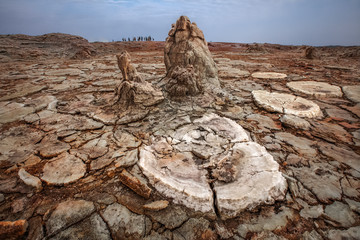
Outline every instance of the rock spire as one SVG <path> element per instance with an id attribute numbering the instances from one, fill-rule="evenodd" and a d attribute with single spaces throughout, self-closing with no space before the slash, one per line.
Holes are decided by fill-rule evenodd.
<path id="1" fill-rule="evenodd" d="M 220 87 L 220 83 L 218 79 L 218 70 L 212 57 L 203 33 L 194 22 L 190 22 L 189 18 L 185 16 L 181 16 L 177 21 L 176 24 L 173 24 L 166 40 L 164 51 L 164 59 L 167 73 L 165 77 L 172 79 L 167 85 L 166 88 L 170 93 L 172 95 L 194 95 L 210 88 Z M 189 79 L 188 81 L 183 81 L 184 78 Z M 173 85 L 181 85 L 178 87 Z M 179 92 L 175 90 L 179 88 Z M 181 76 L 185 74 L 187 76 Z"/>

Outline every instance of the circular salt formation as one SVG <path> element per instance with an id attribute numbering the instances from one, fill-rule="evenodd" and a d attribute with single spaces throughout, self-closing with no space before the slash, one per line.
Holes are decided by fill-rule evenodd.
<path id="1" fill-rule="evenodd" d="M 267 91 L 263 90 L 256 90 L 252 92 L 255 103 L 266 110 L 272 112 L 277 112 L 281 113 L 290 114 L 302 117 L 315 118 L 319 118 L 323 116 L 319 106 L 313 102 L 309 100 L 289 94 L 279 93 L 271 93 Z"/>
<path id="2" fill-rule="evenodd" d="M 266 149 L 255 142 L 251 142 L 245 130 L 235 122 L 227 118 L 221 117 L 215 114 L 207 114 L 200 118 L 195 120 L 191 123 L 183 126 L 174 131 L 169 131 L 169 136 L 157 136 L 152 139 L 152 144 L 141 148 L 139 164 L 143 172 L 148 178 L 151 184 L 162 194 L 173 199 L 174 202 L 182 204 L 197 211 L 214 214 L 214 201 L 216 201 L 216 207 L 222 219 L 234 217 L 246 209 L 251 209 L 261 204 L 267 204 L 283 199 L 287 188 L 286 180 L 278 170 L 279 166 Z"/>
<path id="3" fill-rule="evenodd" d="M 340 87 L 332 85 L 329 84 L 324 82 L 308 81 L 297 81 L 295 82 L 291 82 L 287 83 L 287 87 L 288 87 L 293 91 L 313 96 L 317 98 L 332 97 L 342 97 L 342 91 L 341 91 Z"/>
<path id="4" fill-rule="evenodd" d="M 60 185 L 70 183 L 75 181 L 79 179 L 85 175 L 86 171 L 86 165 L 78 158 L 72 155 L 67 153 L 63 153 L 57 157 L 52 161 L 46 163 L 43 169 L 43 175 L 41 179 L 49 184 Z"/>
<path id="5" fill-rule="evenodd" d="M 253 76 L 251 77 L 262 79 L 283 79 L 287 77 L 287 75 L 282 73 L 270 72 L 256 72 L 250 75 Z"/>
<path id="6" fill-rule="evenodd" d="M 206 177 L 207 171 L 198 169 L 192 156 L 188 154 L 177 153 L 166 158 L 158 158 L 156 153 L 150 145 L 140 151 L 140 166 L 152 185 L 160 192 L 168 197 L 173 198 L 174 202 L 183 204 L 188 207 L 203 212 L 213 212 L 213 194 L 207 181 Z"/>

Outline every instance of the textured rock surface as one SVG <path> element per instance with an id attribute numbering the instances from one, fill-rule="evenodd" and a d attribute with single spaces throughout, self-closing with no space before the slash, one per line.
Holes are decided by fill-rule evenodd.
<path id="1" fill-rule="evenodd" d="M 93 214 L 91 217 L 81 222 L 77 225 L 70 227 L 51 238 L 51 239 L 58 240 L 66 239 L 71 240 L 87 239 L 92 240 L 102 239 L 106 240 L 110 240 L 111 236 L 106 224 L 101 217 L 97 214 Z"/>
<path id="2" fill-rule="evenodd" d="M 285 125 L 289 127 L 293 127 L 299 129 L 308 130 L 310 127 L 311 126 L 309 122 L 304 119 L 301 118 L 293 115 L 284 114 L 280 119 L 281 122 Z"/>
<path id="3" fill-rule="evenodd" d="M 38 216 L 34 217 L 29 220 L 29 227 L 28 232 L 29 230 L 28 238 L 30 239 L 34 239 L 39 240 L 44 238 L 44 230 L 42 226 L 42 217 Z"/>
<path id="4" fill-rule="evenodd" d="M 177 77 L 169 83 L 170 85 L 179 84 L 178 88 L 184 88 L 184 86 L 189 89 L 187 93 L 191 94 L 195 94 L 206 88 L 220 87 L 220 83 L 218 79 L 218 71 L 210 52 L 202 31 L 197 26 L 195 22 L 191 23 L 188 17 L 182 16 L 177 20 L 176 24 L 173 24 L 166 40 L 164 52 L 164 60 L 168 77 L 170 78 Z M 185 69 L 191 66 L 194 73 L 190 76 L 191 82 L 187 81 L 189 80 L 184 81 L 184 78 L 189 79 L 183 74 L 179 74 L 179 69 Z M 179 89 L 175 93 L 180 94 Z M 167 88 L 173 88 L 175 87 L 169 86 Z M 170 89 L 171 93 L 174 90 Z M 176 73 L 174 77 L 174 72 Z"/>
<path id="5" fill-rule="evenodd" d="M 321 202 L 329 203 L 333 200 L 341 200 L 342 189 L 339 180 L 340 178 L 338 174 L 331 174 L 336 169 L 332 166 L 324 163 L 313 163 L 309 165 L 311 167 L 292 168 L 293 172 L 296 177 L 306 188 L 311 190 Z M 325 185 L 328 187 L 324 188 L 324 186 Z"/>
<path id="6" fill-rule="evenodd" d="M 161 91 L 155 88 L 149 83 L 144 81 L 140 82 L 131 82 L 123 81 L 116 89 L 116 94 L 118 98 L 116 102 L 122 105 L 127 107 L 134 104 L 137 105 L 150 106 L 155 105 L 164 100 L 163 95 Z"/>
<path id="7" fill-rule="evenodd" d="M 346 230 L 330 230 L 328 234 L 328 238 L 331 240 L 344 239 L 357 239 L 360 234 L 360 226 L 356 226 L 358 227 L 352 227 Z"/>
<path id="8" fill-rule="evenodd" d="M 150 217 L 156 221 L 162 224 L 168 229 L 172 229 L 177 228 L 183 224 L 184 222 L 188 220 L 188 216 L 184 210 L 179 206 L 173 206 L 164 209 L 160 211 L 151 211 L 151 213 L 149 213 Z"/>
<path id="9" fill-rule="evenodd" d="M 26 96 L 40 91 L 46 88 L 46 86 L 36 85 L 30 84 L 26 84 L 18 88 L 13 92 L 1 97 L 0 100 L 1 101 L 5 101 L 14 99 L 20 97 Z"/>
<path id="10" fill-rule="evenodd" d="M 13 222 L 7 221 L 0 221 L 0 235 L 1 239 L 17 239 L 22 238 L 26 231 L 28 226 L 28 222 L 25 220 L 18 220 Z"/>
<path id="11" fill-rule="evenodd" d="M 296 92 L 316 97 L 316 98 L 335 97 L 342 97 L 342 92 L 340 87 L 332 85 L 329 84 L 324 82 L 308 81 L 294 81 L 296 82 L 291 82 L 287 83 L 287 87 Z"/>
<path id="12" fill-rule="evenodd" d="M 177 66 L 174 68 L 170 76 L 171 77 L 166 87 L 170 95 L 175 97 L 179 97 L 189 95 L 195 95 L 203 91 L 203 86 L 199 83 L 197 79 L 197 75 L 195 74 L 194 69 L 192 65 L 189 65 L 185 68 Z"/>
<path id="13" fill-rule="evenodd" d="M 257 114 L 250 114 L 252 115 L 248 115 L 246 118 L 247 121 L 253 122 L 253 121 L 257 123 L 257 127 L 260 129 L 259 132 L 271 132 L 271 130 L 281 130 L 281 126 L 277 125 L 271 118 L 263 115 Z"/>
<path id="14" fill-rule="evenodd" d="M 311 128 L 312 132 L 313 135 L 326 140 L 330 142 L 335 143 L 339 141 L 344 142 L 351 142 L 352 140 L 352 135 L 345 130 L 342 126 L 336 124 L 323 121 L 319 122 L 311 122 L 312 126 Z"/>
<path id="15" fill-rule="evenodd" d="M 207 239 L 212 240 L 216 239 L 214 233 L 209 229 L 209 221 L 203 218 L 199 219 L 192 218 L 187 221 L 187 222 L 174 232 L 174 239 L 187 239 L 191 240 L 202 239 Z"/>
<path id="16" fill-rule="evenodd" d="M 72 201 L 68 201 L 60 203 L 51 214 L 49 219 L 46 225 L 47 235 L 56 235 L 59 231 L 64 229 L 78 222 L 91 215 L 95 211 L 95 207 L 93 203 L 88 201 L 80 200 L 76 200 Z"/>
<path id="17" fill-rule="evenodd" d="M 360 101 L 360 85 L 355 85 L 353 86 L 343 86 L 342 88 L 344 93 L 347 98 L 354 102 L 359 103 Z"/>
<path id="18" fill-rule="evenodd" d="M 19 163 L 25 162 L 35 151 L 35 144 L 41 140 L 44 134 L 40 131 L 38 129 L 32 128 L 22 125 L 23 126 L 12 127 L 2 134 L 0 138 L 0 153 L 1 151 L 0 160 L 1 164 L 4 165 L 12 166 Z"/>
<path id="19" fill-rule="evenodd" d="M 360 155 L 356 154 L 356 153 L 349 149 L 342 148 L 332 144 L 324 143 L 320 143 L 319 146 L 319 150 L 325 155 L 332 159 L 334 159 L 337 161 L 345 164 L 360 172 L 360 162 L 357 160 L 360 159 Z"/>
<path id="20" fill-rule="evenodd" d="M 78 158 L 68 153 L 64 153 L 53 159 L 44 165 L 43 174 L 41 178 L 44 181 L 50 184 L 58 185 L 70 183 L 75 181 L 83 177 L 86 171 L 86 165 Z"/>
<path id="21" fill-rule="evenodd" d="M 235 68 L 227 66 L 218 66 L 219 68 L 219 77 L 223 78 L 222 79 L 231 77 L 232 78 L 246 77 L 250 76 L 250 72 L 248 71 Z"/>
<path id="22" fill-rule="evenodd" d="M 311 101 L 297 96 L 288 94 L 280 93 L 271 93 L 267 91 L 261 90 L 254 90 L 252 94 L 256 103 L 257 104 L 262 107 L 268 111 L 296 115 L 296 116 L 312 118 L 321 118 L 323 115 L 318 105 Z"/>
<path id="23" fill-rule="evenodd" d="M 322 205 L 310 206 L 306 204 L 303 205 L 305 205 L 303 209 L 300 211 L 300 215 L 305 218 L 307 219 L 312 218 L 317 218 L 323 214 L 324 212 L 323 206 Z"/>
<path id="24" fill-rule="evenodd" d="M 244 238 L 245 238 L 248 232 L 256 232 L 273 231 L 277 229 L 281 229 L 281 228 L 286 226 L 288 218 L 290 220 L 294 218 L 294 213 L 291 209 L 287 208 L 284 208 L 284 209 L 276 214 L 275 213 L 271 214 L 270 215 L 265 213 L 265 214 L 259 217 L 253 219 L 248 223 L 244 224 L 240 224 L 237 230 L 240 236 Z"/>
<path id="25" fill-rule="evenodd" d="M 69 130 L 91 130 L 98 129 L 104 126 L 104 124 L 82 116 L 72 116 L 68 114 L 62 114 L 56 113 L 52 111 L 46 110 L 42 110 L 44 111 L 38 112 L 39 120 L 39 126 L 42 130 L 47 132 L 55 130 L 53 131 L 59 132 Z"/>
<path id="26" fill-rule="evenodd" d="M 278 132 L 280 133 L 275 133 L 275 138 L 292 146 L 294 150 L 299 154 L 297 155 L 308 157 L 315 157 L 317 153 L 317 151 L 311 146 L 315 143 L 305 138 L 300 137 L 296 137 L 296 136 L 289 133 L 283 132 Z"/>
<path id="27" fill-rule="evenodd" d="M 121 154 L 117 160 L 115 160 L 115 166 L 118 167 L 128 167 L 133 165 L 137 163 L 138 159 L 138 151 L 136 148 L 135 150 L 127 151 L 125 155 Z M 116 158 L 117 156 L 115 152 L 114 154 L 112 157 L 112 158 Z"/>
<path id="28" fill-rule="evenodd" d="M 36 110 L 32 107 L 27 107 L 23 104 L 12 102 L 0 102 L 1 109 L 0 110 L 0 123 L 7 123 L 23 119 L 26 116 L 34 112 Z"/>
<path id="29" fill-rule="evenodd" d="M 117 129 L 114 133 L 114 135 L 115 141 L 117 145 L 121 150 L 125 150 L 139 147 L 141 145 L 141 141 L 140 141 L 135 137 L 131 134 L 127 132 L 120 129 Z"/>
<path id="30" fill-rule="evenodd" d="M 115 204 L 110 205 L 106 208 L 102 214 L 103 217 L 107 223 L 111 231 L 113 238 L 120 239 L 126 237 L 132 236 L 133 237 L 140 238 L 150 232 L 151 228 L 151 221 L 147 217 L 140 215 L 135 214 L 131 212 L 125 207 L 117 203 L 113 203 Z M 145 221 L 147 224 L 143 225 Z"/>
<path id="31" fill-rule="evenodd" d="M 152 190 L 144 183 L 143 183 L 135 176 L 134 176 L 125 170 L 124 170 L 119 174 L 119 178 L 122 183 L 127 186 L 140 195 L 148 199 L 150 196 Z"/>
<path id="32" fill-rule="evenodd" d="M 70 145 L 66 143 L 56 140 L 58 139 L 54 136 L 47 136 L 43 138 L 39 145 L 41 146 L 38 148 L 39 154 L 43 157 L 49 158 L 58 156 L 59 155 L 64 152 L 68 151 L 70 149 Z"/>
<path id="33" fill-rule="evenodd" d="M 330 224 L 334 224 L 336 226 L 346 227 L 350 227 L 355 223 L 358 218 L 355 213 L 352 212 L 347 204 L 345 204 L 337 201 L 332 204 L 327 206 L 326 205 L 325 212 L 326 216 L 327 216 L 333 221 L 335 221 Z"/>
<path id="34" fill-rule="evenodd" d="M 351 113 L 345 110 L 337 108 L 330 108 L 325 110 L 328 116 L 335 120 L 340 121 L 344 121 L 355 122 L 357 121 L 356 118 L 353 117 Z"/>

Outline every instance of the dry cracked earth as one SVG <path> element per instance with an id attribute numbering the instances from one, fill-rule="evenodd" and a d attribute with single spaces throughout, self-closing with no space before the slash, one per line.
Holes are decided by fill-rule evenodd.
<path id="1" fill-rule="evenodd" d="M 231 98 L 220 94 L 214 98 L 207 94 L 175 100 L 167 97 L 159 104 L 141 109 L 135 113 L 108 108 L 114 98 L 114 90 L 122 78 L 115 55 L 127 49 L 138 72 L 148 82 L 156 86 L 165 75 L 163 51 L 164 42 L 134 42 L 90 43 L 79 37 L 60 34 L 50 34 L 36 37 L 22 35 L 0 36 L 0 239 L 218 239 L 360 239 L 360 47 L 315 47 L 318 57 L 314 59 L 304 58 L 304 47 L 264 44 L 259 46 L 231 43 L 209 43 L 209 48 L 217 65 L 222 89 L 230 94 Z M 230 177 L 222 172 L 204 167 L 216 154 L 225 154 L 229 148 L 235 148 L 238 130 L 265 155 L 277 162 L 276 166 L 284 179 L 282 200 L 264 199 L 256 204 L 235 203 L 225 206 L 220 198 L 221 190 L 213 178 Z M 173 184 L 186 184 L 189 179 L 195 179 L 209 199 L 192 198 L 191 192 L 178 192 L 168 186 L 164 179 L 156 178 L 150 170 L 156 163 L 143 161 L 151 153 L 162 161 L 160 168 L 153 170 L 172 178 Z M 252 188 L 246 190 L 250 197 L 256 194 L 257 179 L 254 183 L 255 194 Z M 238 183 L 231 192 L 242 191 L 242 183 Z"/>

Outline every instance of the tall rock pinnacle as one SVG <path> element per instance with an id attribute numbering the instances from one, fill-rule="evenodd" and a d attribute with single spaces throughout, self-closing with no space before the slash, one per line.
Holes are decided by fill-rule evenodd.
<path id="1" fill-rule="evenodd" d="M 182 95 L 195 95 L 205 90 L 220 87 L 220 83 L 218 79 L 218 71 L 210 52 L 202 31 L 197 26 L 195 22 L 191 23 L 188 17 L 182 16 L 177 20 L 176 24 L 173 24 L 166 40 L 164 52 L 164 59 L 168 78 L 170 78 L 166 88 L 171 95 L 179 96 Z M 192 78 L 193 79 L 184 81 L 184 79 Z M 185 73 L 186 77 L 181 76 Z"/>

